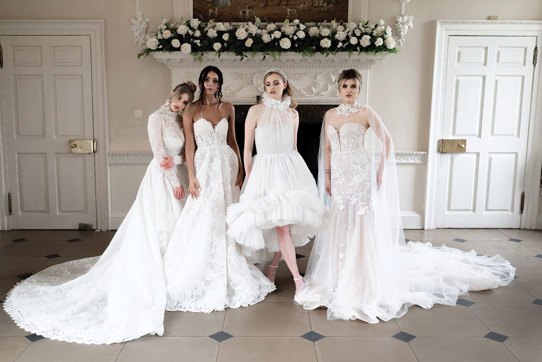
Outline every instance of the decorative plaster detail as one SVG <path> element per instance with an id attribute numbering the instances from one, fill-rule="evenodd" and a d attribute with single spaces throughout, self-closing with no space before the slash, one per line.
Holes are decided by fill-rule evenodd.
<path id="1" fill-rule="evenodd" d="M 427 160 L 427 152 L 415 151 L 409 151 L 405 152 L 395 152 L 396 162 L 399 164 L 426 164 Z"/>
<path id="2" fill-rule="evenodd" d="M 108 155 L 108 161 L 110 165 L 119 164 L 147 164 L 151 162 L 153 158 L 152 152 L 110 152 Z"/>
<path id="3" fill-rule="evenodd" d="M 406 15 L 406 3 L 410 2 L 410 0 L 399 0 L 401 7 L 401 15 L 396 17 L 396 29 L 398 36 L 398 42 L 400 46 L 404 46 L 405 38 L 409 28 L 413 28 L 413 16 Z"/>

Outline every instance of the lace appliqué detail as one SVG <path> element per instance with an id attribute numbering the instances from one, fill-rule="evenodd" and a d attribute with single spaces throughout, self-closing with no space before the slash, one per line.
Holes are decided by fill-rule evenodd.
<path id="1" fill-rule="evenodd" d="M 366 128 L 356 123 L 346 123 L 337 131 L 333 126 L 329 125 L 327 129 L 327 133 L 332 147 L 331 162 L 331 176 L 332 202 L 342 210 L 349 204 L 355 205 L 357 214 L 365 214 L 370 210 L 371 200 L 371 179 L 372 175 L 369 157 L 363 146 Z"/>
<path id="2" fill-rule="evenodd" d="M 336 114 L 339 115 L 343 114 L 341 115 L 349 116 L 349 114 L 359 112 L 362 108 L 362 106 L 357 103 L 353 104 L 347 104 L 341 103 L 336 109 Z"/>

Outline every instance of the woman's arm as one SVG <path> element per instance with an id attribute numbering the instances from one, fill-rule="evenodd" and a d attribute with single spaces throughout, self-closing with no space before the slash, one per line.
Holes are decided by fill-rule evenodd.
<path id="1" fill-rule="evenodd" d="M 293 110 L 294 114 L 294 142 L 293 149 L 296 150 L 297 150 L 297 137 L 299 125 L 299 115 L 297 111 L 295 110 Z"/>
<path id="2" fill-rule="evenodd" d="M 199 189 L 200 187 L 195 175 L 194 158 L 196 145 L 195 147 L 193 116 L 196 110 L 196 106 L 191 106 L 189 110 L 183 114 L 183 125 L 185 140 L 185 150 L 186 164 L 188 172 L 189 180 L 189 187 L 188 194 L 196 199 L 199 197 Z"/>
<path id="3" fill-rule="evenodd" d="M 228 122 L 229 126 L 228 128 L 227 143 L 233 150 L 237 156 L 238 160 L 239 167 L 239 171 L 237 180 L 235 186 L 241 186 L 243 181 L 244 173 L 241 160 L 239 149 L 236 139 L 235 134 L 235 111 L 234 106 L 230 103 L 223 103 L 226 110 L 228 114 Z"/>
<path id="4" fill-rule="evenodd" d="M 252 106 L 249 110 L 245 122 L 245 129 L 244 150 L 243 159 L 244 161 L 246 178 L 248 179 L 251 171 L 252 165 L 252 155 L 255 135 L 255 131 L 257 124 L 257 113 L 256 106 Z"/>
<path id="5" fill-rule="evenodd" d="M 324 117 L 324 131 L 325 143 L 324 162 L 326 177 L 326 191 L 331 197 L 331 154 L 332 150 L 331 149 L 331 145 L 329 139 L 327 135 L 328 117 L 327 111 Z"/>
<path id="6" fill-rule="evenodd" d="M 162 119 L 158 116 L 154 114 L 150 114 L 148 121 L 148 134 L 149 140 L 153 154 L 154 159 L 159 163 L 163 162 L 163 157 L 168 156 L 165 147 L 163 143 L 162 130 Z M 181 186 L 176 173 L 176 169 L 174 167 L 167 170 L 163 170 L 164 174 L 170 182 L 174 189 Z"/>

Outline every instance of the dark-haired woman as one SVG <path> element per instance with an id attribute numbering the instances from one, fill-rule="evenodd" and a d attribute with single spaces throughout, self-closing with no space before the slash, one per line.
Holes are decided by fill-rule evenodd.
<path id="1" fill-rule="evenodd" d="M 235 117 L 233 104 L 221 101 L 223 78 L 221 71 L 217 67 L 209 66 L 203 69 L 199 77 L 200 97 L 194 102 L 183 116 L 183 121 L 186 141 L 185 150 L 189 180 L 188 199 L 174 229 L 165 254 L 165 269 L 167 293 L 167 310 L 174 311 L 208 312 L 251 305 L 263 300 L 268 293 L 275 289 L 274 285 L 253 265 L 247 262 L 238 249 L 236 242 L 226 235 L 226 210 L 229 205 L 238 201 L 243 175 L 240 165 L 240 155 L 235 138 L 234 123 Z M 164 168 L 172 166 L 164 162 Z"/>
<path id="2" fill-rule="evenodd" d="M 183 83 L 174 88 L 167 102 L 149 117 L 148 124 L 149 139 L 154 156 L 140 185 L 136 199 L 105 252 L 102 256 L 76 260 L 53 266 L 26 279 L 11 290 L 4 304 L 4 308 L 18 326 L 32 333 L 56 340 L 89 344 L 107 344 L 127 341 L 148 334 L 162 335 L 164 314 L 166 301 L 163 268 L 163 253 L 172 230 L 182 209 L 186 172 L 175 167 L 165 172 L 158 165 L 164 158 L 174 160 L 180 165 L 184 138 L 179 115 L 193 100 L 195 85 L 191 83 Z"/>

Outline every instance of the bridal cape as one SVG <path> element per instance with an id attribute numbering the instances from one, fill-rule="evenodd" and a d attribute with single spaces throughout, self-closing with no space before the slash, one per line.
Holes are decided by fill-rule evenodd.
<path id="1" fill-rule="evenodd" d="M 392 140 L 380 118 L 371 108 L 358 106 L 358 111 L 367 112 L 369 123 L 367 128 L 358 123 L 346 122 L 339 130 L 330 125 L 322 126 L 318 183 L 320 196 L 330 208 L 330 216 L 325 229 L 316 237 L 305 277 L 306 283 L 294 299 L 306 309 L 313 309 L 326 306 L 328 319 L 358 319 L 371 323 L 375 323 L 401 317 L 412 304 L 428 309 L 436 303 L 450 305 L 455 305 L 458 296 L 472 291 L 489 289 L 510 284 L 514 278 L 515 268 L 500 256 L 479 256 L 475 251 L 465 252 L 444 246 L 434 248 L 430 243 L 414 242 L 405 242 L 402 226 L 397 185 L 396 164 Z M 331 145 L 331 198 L 325 193 L 325 177 L 323 164 L 324 137 L 328 137 Z M 377 186 L 377 172 L 382 169 L 381 186 Z M 340 114 L 345 105 L 329 111 Z"/>
<path id="2" fill-rule="evenodd" d="M 174 198 L 173 187 L 186 183 L 186 171 L 178 171 L 174 168 L 165 172 L 158 166 L 164 155 L 179 155 L 184 144 L 184 134 L 175 119 L 176 113 L 170 112 L 168 103 L 149 117 L 148 130 L 154 158 L 148 167 L 139 188 L 136 199 L 105 252 L 101 256 L 71 261 L 50 267 L 20 282 L 10 291 L 3 307 L 19 327 L 50 339 L 88 344 L 108 344 L 132 340 L 147 334 L 162 334 L 166 298 L 162 256 L 176 220 L 182 209 L 182 201 Z M 177 164 L 181 157 L 175 157 Z"/>

